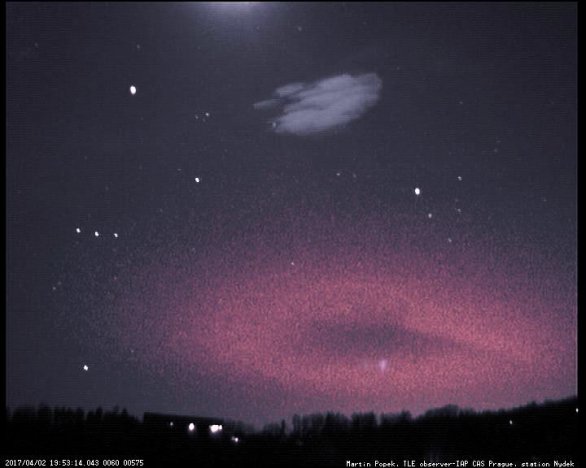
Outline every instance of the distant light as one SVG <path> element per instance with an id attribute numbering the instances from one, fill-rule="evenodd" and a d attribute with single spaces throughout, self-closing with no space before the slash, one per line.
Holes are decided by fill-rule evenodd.
<path id="1" fill-rule="evenodd" d="M 174 423 L 172 420 L 170 423 L 169 421 L 169 426 L 172 427 L 174 427 Z"/>
<path id="2" fill-rule="evenodd" d="M 199 177 L 195 177 L 195 179 L 194 179 L 196 183 L 199 183 L 200 182 L 200 178 Z"/>
<path id="3" fill-rule="evenodd" d="M 234 7 L 238 8 L 239 7 L 241 8 L 253 6 L 257 3 L 260 3 L 258 2 L 251 2 L 231 1 L 227 1 L 225 2 L 215 2 L 216 7 L 217 6 L 228 7 Z"/>
<path id="4" fill-rule="evenodd" d="M 137 91 L 137 88 L 133 85 L 131 86 L 130 87 L 130 91 L 131 95 L 135 95 Z"/>
<path id="5" fill-rule="evenodd" d="M 221 432 L 223 428 L 222 425 L 211 425 L 210 428 L 211 433 L 216 433 Z"/>
<path id="6" fill-rule="evenodd" d="M 188 427 L 189 432 L 191 432 L 195 431 L 195 425 L 194 423 L 190 423 Z"/>
<path id="7" fill-rule="evenodd" d="M 97 231 L 94 232 L 95 237 L 99 237 L 99 232 Z"/>
<path id="8" fill-rule="evenodd" d="M 431 219 L 433 215 L 431 214 L 433 213 L 428 213 L 428 218 Z"/>
<path id="9" fill-rule="evenodd" d="M 418 196 L 422 193 L 421 192 L 420 188 L 416 187 L 414 190 L 415 195 Z"/>
<path id="10" fill-rule="evenodd" d="M 90 368 L 86 365 L 83 365 L 83 370 L 87 372 L 89 369 Z"/>
<path id="11" fill-rule="evenodd" d="M 579 408 L 576 408 L 575 412 L 576 411 L 577 414 L 579 412 Z"/>
<path id="12" fill-rule="evenodd" d="M 209 112 L 205 112 L 205 116 L 208 117 L 210 117 L 210 113 Z"/>
<path id="13" fill-rule="evenodd" d="M 112 235 L 116 238 L 118 238 L 118 234 L 116 233 L 115 233 Z"/>
<path id="14" fill-rule="evenodd" d="M 79 233 L 77 234 L 81 233 L 81 229 L 80 228 L 76 228 L 76 233 Z"/>
<path id="15" fill-rule="evenodd" d="M 231 439 L 232 442 L 237 443 L 239 442 L 239 438 L 235 436 L 232 436 Z"/>
<path id="16" fill-rule="evenodd" d="M 459 176 L 457 177 L 458 181 L 462 181 L 462 179 L 463 181 L 462 176 Z"/>
<path id="17" fill-rule="evenodd" d="M 513 425 L 513 421 L 511 420 L 509 420 L 509 424 L 512 425 Z"/>

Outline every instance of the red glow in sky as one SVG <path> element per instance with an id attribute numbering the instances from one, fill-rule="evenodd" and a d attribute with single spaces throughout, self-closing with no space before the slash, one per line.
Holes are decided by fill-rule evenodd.
<path id="1" fill-rule="evenodd" d="M 555 286 L 554 268 L 525 249 L 508 250 L 508 262 L 503 261 L 504 249 L 479 241 L 467 248 L 427 253 L 399 242 L 382 247 L 372 235 L 362 234 L 363 246 L 352 233 L 339 234 L 339 241 L 328 246 L 298 247 L 290 259 L 278 249 L 269 247 L 264 233 L 234 244 L 191 267 L 155 266 L 144 270 L 138 283 L 151 282 L 151 291 L 134 300 L 127 318 L 141 330 L 133 346 L 144 348 L 144 365 L 173 381 L 179 399 L 189 388 L 195 392 L 203 375 L 221 382 L 235 391 L 248 385 L 252 389 L 222 408 L 229 414 L 253 420 L 259 413 L 273 420 L 299 412 L 333 410 L 348 413 L 359 411 L 391 412 L 405 409 L 415 413 L 450 403 L 474 409 L 508 407 L 534 400 L 562 397 L 573 392 L 575 368 L 575 322 L 567 311 L 576 308 Z M 217 389 L 219 402 L 224 389 Z"/>

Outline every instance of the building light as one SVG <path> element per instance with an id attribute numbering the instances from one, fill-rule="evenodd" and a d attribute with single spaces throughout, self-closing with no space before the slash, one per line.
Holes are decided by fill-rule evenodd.
<path id="1" fill-rule="evenodd" d="M 223 428 L 222 425 L 210 425 L 210 430 L 212 434 L 213 434 L 221 432 Z"/>

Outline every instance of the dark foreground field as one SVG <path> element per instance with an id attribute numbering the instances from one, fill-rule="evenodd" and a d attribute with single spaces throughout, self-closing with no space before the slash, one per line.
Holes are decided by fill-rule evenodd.
<path id="1" fill-rule="evenodd" d="M 415 419 L 407 413 L 392 415 L 356 414 L 349 418 L 333 413 L 294 417 L 289 426 L 285 421 L 255 431 L 241 423 L 193 418 L 193 426 L 189 417 L 158 415 L 146 416 L 140 420 L 117 410 L 111 412 L 74 410 L 63 408 L 19 408 L 13 411 L 6 410 L 3 466 L 19 466 L 9 460 L 45 458 L 47 466 L 139 466 L 142 459 L 142 466 L 152 467 L 181 466 L 258 466 L 275 467 L 300 466 L 355 467 L 382 466 L 374 461 L 394 463 L 400 467 L 408 466 L 419 467 L 424 462 L 445 462 L 468 461 L 467 466 L 500 466 L 488 462 L 515 463 L 517 467 L 545 467 L 568 461 L 579 467 L 577 448 L 579 412 L 577 398 L 536 404 L 505 411 L 477 413 L 451 406 L 430 411 Z M 408 460 L 415 460 L 415 465 L 409 465 Z M 59 465 L 50 461 L 59 460 Z"/>

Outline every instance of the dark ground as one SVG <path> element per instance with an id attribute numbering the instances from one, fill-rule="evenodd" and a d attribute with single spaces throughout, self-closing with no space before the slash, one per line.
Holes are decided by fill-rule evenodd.
<path id="1" fill-rule="evenodd" d="M 408 413 L 377 416 L 373 413 L 354 414 L 351 418 L 335 413 L 294 416 L 290 426 L 284 421 L 256 431 L 240 422 L 225 422 L 220 435 L 201 430 L 191 434 L 179 423 L 172 428 L 165 424 L 140 420 L 116 409 L 106 413 L 100 409 L 86 413 L 80 409 L 38 407 L 6 410 L 4 456 L 5 460 L 45 458 L 49 467 L 51 460 L 69 459 L 72 467 L 77 459 L 89 467 L 87 460 L 97 460 L 102 467 L 104 459 L 118 459 L 120 466 L 131 466 L 126 460 L 144 460 L 144 466 L 329 466 L 345 467 L 348 462 L 369 462 L 375 467 L 375 460 L 387 462 L 393 461 L 402 468 L 405 460 L 415 460 L 418 467 L 423 462 L 444 462 L 467 460 L 470 467 L 474 460 L 483 460 L 486 467 L 491 466 L 488 461 L 521 464 L 526 462 L 542 468 L 538 463 L 572 461 L 578 467 L 578 400 L 574 398 L 560 401 L 536 404 L 505 411 L 478 413 L 452 406 L 431 410 L 416 419 Z"/>

